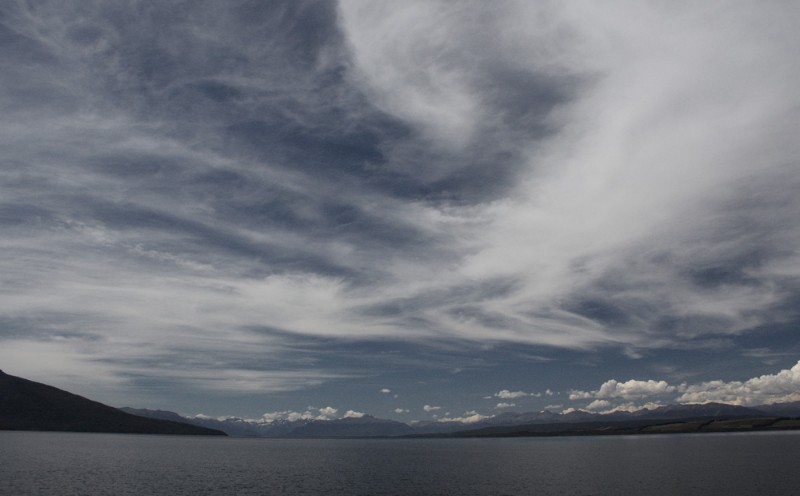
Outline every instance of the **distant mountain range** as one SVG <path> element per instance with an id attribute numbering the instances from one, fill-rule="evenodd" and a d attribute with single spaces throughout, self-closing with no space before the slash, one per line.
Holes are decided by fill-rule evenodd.
<path id="1" fill-rule="evenodd" d="M 183 417 L 173 412 L 127 408 L 121 410 L 137 415 L 188 422 L 197 425 L 221 430 L 234 437 L 296 438 L 395 437 L 455 436 L 569 435 L 578 434 L 614 434 L 660 432 L 746 430 L 774 428 L 787 429 L 800 428 L 800 402 L 760 406 L 753 408 L 718 403 L 670 405 L 651 410 L 644 409 L 632 412 L 616 412 L 603 414 L 579 411 L 563 414 L 546 411 L 517 413 L 508 412 L 473 423 L 454 421 L 434 421 L 416 422 L 410 425 L 387 419 L 381 419 L 366 415 L 362 417 L 325 420 L 308 419 L 263 421 L 238 418 L 216 419 L 205 417 Z"/>
<path id="2" fill-rule="evenodd" d="M 309 419 L 287 420 L 251 420 L 239 418 L 215 419 L 203 416 L 185 417 L 170 411 L 127 408 L 116 409 L 47 385 L 8 375 L 0 371 L 0 430 L 28 430 L 208 435 L 228 435 L 237 437 L 298 438 L 435 437 L 471 437 L 636 434 L 679 432 L 710 432 L 755 430 L 800 429 L 800 402 L 745 407 L 718 403 L 669 405 L 650 410 L 646 409 L 630 412 L 595 413 L 584 411 L 573 411 L 569 413 L 539 412 L 507 412 L 475 422 L 447 421 L 426 421 L 409 424 L 367 415 L 329 420 Z"/>
<path id="3" fill-rule="evenodd" d="M 183 421 L 161 420 L 133 415 L 120 410 L 50 386 L 6 374 L 0 371 L 0 430 L 23 430 L 87 432 L 125 433 L 185 435 L 226 435 L 221 431 L 189 424 Z"/>
<path id="4" fill-rule="evenodd" d="M 146 417 L 186 422 L 196 425 L 220 430 L 231 436 L 240 437 L 287 438 L 345 438 L 368 437 L 394 437 L 417 434 L 416 430 L 407 424 L 393 420 L 381 419 L 368 415 L 328 420 L 305 419 L 293 420 L 275 420 L 270 422 L 249 420 L 238 418 L 216 419 L 204 417 L 182 417 L 176 413 L 159 410 L 138 409 L 126 407 L 121 410 L 129 413 Z"/>

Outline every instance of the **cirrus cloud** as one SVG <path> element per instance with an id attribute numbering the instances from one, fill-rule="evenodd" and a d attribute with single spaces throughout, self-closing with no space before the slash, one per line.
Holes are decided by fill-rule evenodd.
<path id="1" fill-rule="evenodd" d="M 766 327 L 796 324 L 800 282 L 800 213 L 798 57 L 797 3 L 729 4 L 615 1 L 608 4 L 510 1 L 491 6 L 483 3 L 318 1 L 153 3 L 53 1 L 5 1 L 0 8 L 0 59 L 3 69 L 0 176 L 0 359 L 28 378 L 64 377 L 72 385 L 90 384 L 106 401 L 123 402 L 133 394 L 152 395 L 152 403 L 179 401 L 178 389 L 226 403 L 228 393 L 297 392 L 382 373 L 374 362 L 334 360 L 321 367 L 321 339 L 332 349 L 400 343 L 438 350 L 441 343 L 456 346 L 513 344 L 589 353 L 613 347 L 634 361 L 655 353 L 758 338 Z M 575 398 L 625 400 L 680 393 L 669 386 L 628 381 L 572 393 Z M 749 401 L 749 393 L 725 382 L 686 394 Z M 529 358 L 543 365 L 538 349 Z"/>

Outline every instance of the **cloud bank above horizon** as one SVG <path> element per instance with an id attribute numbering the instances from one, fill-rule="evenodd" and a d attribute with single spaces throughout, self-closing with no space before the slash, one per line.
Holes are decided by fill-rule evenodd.
<path id="1" fill-rule="evenodd" d="M 797 326 L 800 297 L 800 140 L 798 5 L 745 2 L 718 4 L 635 2 L 452 3 L 442 2 L 164 2 L 10 2 L 0 7 L 2 78 L 0 240 L 0 364 L 23 375 L 64 377 L 138 387 L 189 388 L 212 392 L 287 392 L 375 376 L 380 367 L 351 345 L 407 343 L 434 349 L 462 348 L 479 360 L 481 348 L 505 344 L 587 352 L 615 349 L 634 360 L 652 353 L 710 348 L 747 349 L 738 342 L 777 326 Z M 574 390 L 595 401 L 629 400 L 657 393 L 681 393 L 685 399 L 755 402 L 731 382 L 684 387 L 660 381 L 607 383 L 592 391 Z M 409 367 L 461 369 L 446 360 L 429 365 L 411 353 L 383 360 Z M 496 394 L 498 409 L 529 396 L 534 387 L 516 386 Z"/>
<path id="2" fill-rule="evenodd" d="M 568 413 L 576 411 L 603 413 L 626 411 L 652 410 L 666 405 L 721 403 L 750 407 L 783 403 L 800 402 L 800 360 L 793 367 L 742 381 L 729 381 L 715 380 L 692 384 L 682 383 L 674 386 L 663 380 L 642 380 L 632 379 L 622 382 L 612 379 L 605 382 L 595 391 L 570 390 L 566 394 L 571 406 L 564 408 L 564 405 L 552 406 L 542 409 L 557 413 Z M 310 406 L 303 411 L 290 410 L 267 412 L 258 418 L 244 419 L 238 417 L 220 416 L 217 420 L 233 419 L 251 423 L 265 423 L 326 420 L 364 417 L 365 413 L 352 410 L 341 413 L 339 409 L 329 406 L 321 408 Z M 398 415 L 412 414 L 416 418 L 410 422 L 427 421 L 473 423 L 496 416 L 497 413 L 481 414 L 474 410 L 466 411 L 462 416 L 454 416 L 447 412 L 441 417 L 440 413 L 445 407 L 425 404 L 420 408 L 396 408 L 394 413 Z M 519 398 L 532 395 L 525 393 L 503 390 L 493 396 L 501 398 Z M 518 404 L 502 401 L 492 408 L 499 413 L 511 409 L 519 411 Z M 214 418 L 204 414 L 194 414 L 199 418 Z M 550 390 L 548 396 L 559 394 Z"/>

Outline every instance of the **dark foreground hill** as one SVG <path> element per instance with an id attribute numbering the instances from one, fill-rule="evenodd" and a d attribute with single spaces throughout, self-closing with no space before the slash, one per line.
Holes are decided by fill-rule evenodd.
<path id="1" fill-rule="evenodd" d="M 22 430 L 154 434 L 189 435 L 226 435 L 220 431 L 173 421 L 146 418 L 123 412 L 117 409 L 53 387 L 6 374 L 0 371 L 0 430 Z"/>

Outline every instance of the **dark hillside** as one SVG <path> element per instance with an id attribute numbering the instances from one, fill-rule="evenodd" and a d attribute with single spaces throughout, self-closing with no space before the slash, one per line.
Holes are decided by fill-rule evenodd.
<path id="1" fill-rule="evenodd" d="M 145 418 L 123 412 L 117 409 L 53 387 L 6 374 L 0 371 L 0 430 L 25 430 L 157 434 L 204 435 L 226 435 L 220 431 L 172 421 Z"/>

